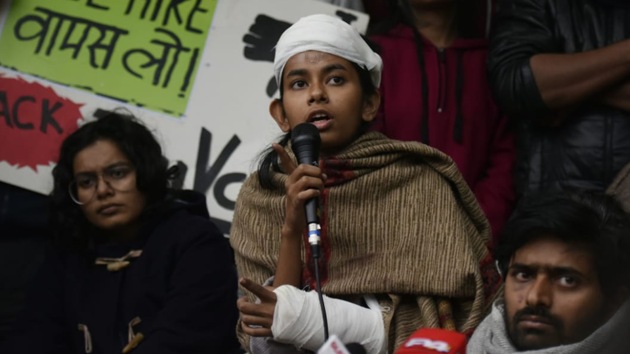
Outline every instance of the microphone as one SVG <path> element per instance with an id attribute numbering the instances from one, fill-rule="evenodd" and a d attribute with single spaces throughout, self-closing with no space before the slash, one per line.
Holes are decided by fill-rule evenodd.
<path id="1" fill-rule="evenodd" d="M 464 334 L 449 330 L 434 328 L 423 328 L 416 331 L 396 350 L 394 354 L 466 354 L 467 337 Z"/>
<path id="2" fill-rule="evenodd" d="M 308 230 L 308 243 L 310 244 L 313 258 L 316 282 L 316 289 L 321 308 L 324 333 L 324 337 L 327 341 L 329 338 L 327 317 L 323 298 L 321 290 L 318 261 L 320 256 L 320 245 L 321 241 L 320 234 L 320 225 L 318 215 L 318 198 L 311 198 L 305 204 L 305 211 Z M 313 125 L 309 123 L 301 123 L 294 127 L 291 133 L 291 140 L 292 148 L 297 158 L 299 164 L 308 164 L 318 166 L 318 159 L 321 142 L 321 138 L 318 129 Z"/>
<path id="3" fill-rule="evenodd" d="M 317 354 L 366 354 L 366 350 L 361 344 L 357 343 L 351 343 L 346 346 L 340 340 L 337 336 L 333 334 L 322 346 L 318 349 Z"/>
<path id="4" fill-rule="evenodd" d="M 318 158 L 321 141 L 318 129 L 313 124 L 307 123 L 302 123 L 293 128 L 291 135 L 291 140 L 292 148 L 300 164 L 306 164 L 318 166 Z M 313 258 L 319 258 L 320 230 L 320 225 L 318 215 L 318 198 L 312 198 L 305 203 L 305 210 L 308 229 L 308 241 L 313 251 Z"/>

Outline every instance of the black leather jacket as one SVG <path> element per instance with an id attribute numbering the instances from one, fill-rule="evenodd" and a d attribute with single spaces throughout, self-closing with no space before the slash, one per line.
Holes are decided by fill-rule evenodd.
<path id="1" fill-rule="evenodd" d="M 603 47 L 630 37 L 630 11 L 601 4 L 596 1 L 582 0 L 503 0 L 492 35 L 488 66 L 491 84 L 498 103 L 517 121 L 518 133 L 518 152 L 515 184 L 519 195 L 530 192 L 556 190 L 570 188 L 605 189 L 620 169 L 630 161 L 630 113 L 606 106 L 586 103 L 573 111 L 563 124 L 557 127 L 546 126 L 540 123 L 546 117 L 553 114 L 545 105 L 537 88 L 529 62 L 533 55 L 541 53 L 566 53 L 581 52 Z"/>

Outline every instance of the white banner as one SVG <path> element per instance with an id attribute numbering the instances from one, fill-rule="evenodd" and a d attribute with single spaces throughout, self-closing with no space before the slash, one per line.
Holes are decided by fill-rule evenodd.
<path id="1" fill-rule="evenodd" d="M 110 63 L 102 56 L 103 42 L 90 45 L 89 41 L 103 41 L 92 34 L 86 36 L 85 48 L 77 49 L 78 37 L 72 31 L 68 21 L 85 27 L 86 21 L 75 14 L 62 14 L 63 3 L 86 7 L 81 12 L 87 19 L 93 12 L 98 19 L 98 11 L 114 16 L 115 5 L 107 1 L 37 0 L 13 0 L 2 4 L 0 24 L 0 49 L 18 42 L 24 58 L 0 54 L 0 180 L 48 195 L 52 185 L 51 173 L 60 141 L 81 123 L 80 117 L 92 120 L 97 111 L 110 111 L 123 107 L 141 119 L 153 130 L 161 142 L 170 161 L 185 166 L 184 187 L 201 191 L 207 195 L 211 216 L 224 232 L 228 232 L 238 191 L 247 174 L 255 170 L 258 154 L 282 133 L 268 114 L 269 101 L 278 94 L 272 71 L 273 47 L 281 32 L 300 17 L 316 13 L 325 13 L 338 16 L 349 22 L 362 32 L 367 28 L 368 18 L 365 14 L 312 0 L 204 0 L 196 7 L 177 9 L 181 22 L 174 15 L 167 19 L 168 9 L 147 8 L 146 13 L 132 10 L 133 0 L 116 0 L 121 9 L 119 22 L 95 25 L 97 20 L 91 20 L 91 28 L 120 34 L 117 44 L 122 48 L 124 40 L 135 34 L 134 43 L 120 56 L 110 37 Z M 131 85 L 141 85 L 136 77 L 142 76 L 156 91 L 166 82 L 164 70 L 156 85 L 141 70 L 159 61 L 126 60 L 140 52 L 147 58 L 151 58 L 148 49 L 137 49 L 140 29 L 125 27 L 131 16 L 136 16 L 135 21 L 145 21 L 156 28 L 155 33 L 146 32 L 146 46 L 162 43 L 165 33 L 172 37 L 177 34 L 177 24 L 182 30 L 181 38 L 191 38 L 188 43 L 182 41 L 180 63 L 184 60 L 189 69 L 182 67 L 182 77 L 188 76 L 191 87 L 181 93 L 164 107 L 184 106 L 183 115 L 161 108 L 160 100 L 140 92 L 132 97 L 115 97 Z M 214 8 L 211 26 L 195 57 L 194 40 L 205 34 L 195 31 L 195 24 L 203 23 L 204 10 Z M 111 76 L 98 79 L 105 67 L 114 69 L 118 59 L 121 63 L 115 81 Z M 62 73 L 51 69 L 58 63 L 73 70 L 84 70 L 88 74 Z M 92 80 L 91 69 L 95 75 L 90 87 L 77 83 L 87 75 Z M 41 30 L 43 15 L 50 19 L 48 33 Z M 107 87 L 108 79 L 115 85 Z M 183 106 L 178 99 L 187 100 Z M 175 73 L 169 85 L 175 82 Z"/>

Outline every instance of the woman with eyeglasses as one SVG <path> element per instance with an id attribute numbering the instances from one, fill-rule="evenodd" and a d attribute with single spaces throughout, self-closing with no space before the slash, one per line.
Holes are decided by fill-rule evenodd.
<path id="1" fill-rule="evenodd" d="M 59 160 L 53 171 L 54 188 L 51 194 L 53 247 L 26 301 L 25 309 L 2 353 L 109 353 L 187 353 L 241 353 L 234 333 L 238 314 L 235 304 L 237 296 L 237 279 L 232 252 L 226 239 L 209 218 L 204 195 L 190 191 L 175 191 L 167 187 L 176 171 L 168 166 L 159 144 L 151 132 L 131 116 L 111 113 L 83 126 L 66 138 L 61 147 Z"/>

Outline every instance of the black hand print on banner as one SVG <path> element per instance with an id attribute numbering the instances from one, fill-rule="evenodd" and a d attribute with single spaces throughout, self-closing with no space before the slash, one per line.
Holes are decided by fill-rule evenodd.
<path id="1" fill-rule="evenodd" d="M 264 14 L 259 14 L 255 19 L 254 23 L 249 27 L 249 32 L 243 36 L 243 41 L 245 45 L 243 53 L 247 59 L 255 61 L 266 61 L 273 62 L 275 54 L 275 45 L 284 31 L 292 25 L 291 23 L 276 19 Z M 353 14 L 338 10 L 335 14 L 347 23 L 351 23 L 359 19 Z M 266 92 L 269 97 L 272 97 L 278 89 L 274 76 L 269 81 L 266 88 Z"/>
<path id="2" fill-rule="evenodd" d="M 350 24 L 358 19 L 359 18 L 355 15 L 351 13 L 345 12 L 341 10 L 337 10 L 335 13 L 340 19 L 349 24 Z"/>
<path id="3" fill-rule="evenodd" d="M 261 14 L 256 17 L 254 24 L 249 27 L 249 33 L 244 36 L 243 40 L 246 44 L 244 51 L 244 56 L 248 59 L 256 61 L 265 61 L 274 62 L 275 46 L 282 33 L 291 26 L 291 23 L 275 19 L 263 14 Z"/>
<path id="4" fill-rule="evenodd" d="M 275 46 L 282 33 L 291 26 L 291 23 L 275 19 L 266 15 L 261 14 L 256 17 L 254 24 L 249 29 L 249 33 L 242 38 L 246 45 L 244 48 L 244 56 L 248 59 L 256 61 L 266 61 L 273 62 L 275 53 Z M 266 90 L 267 96 L 272 97 L 278 88 L 274 77 L 269 80 Z"/>

